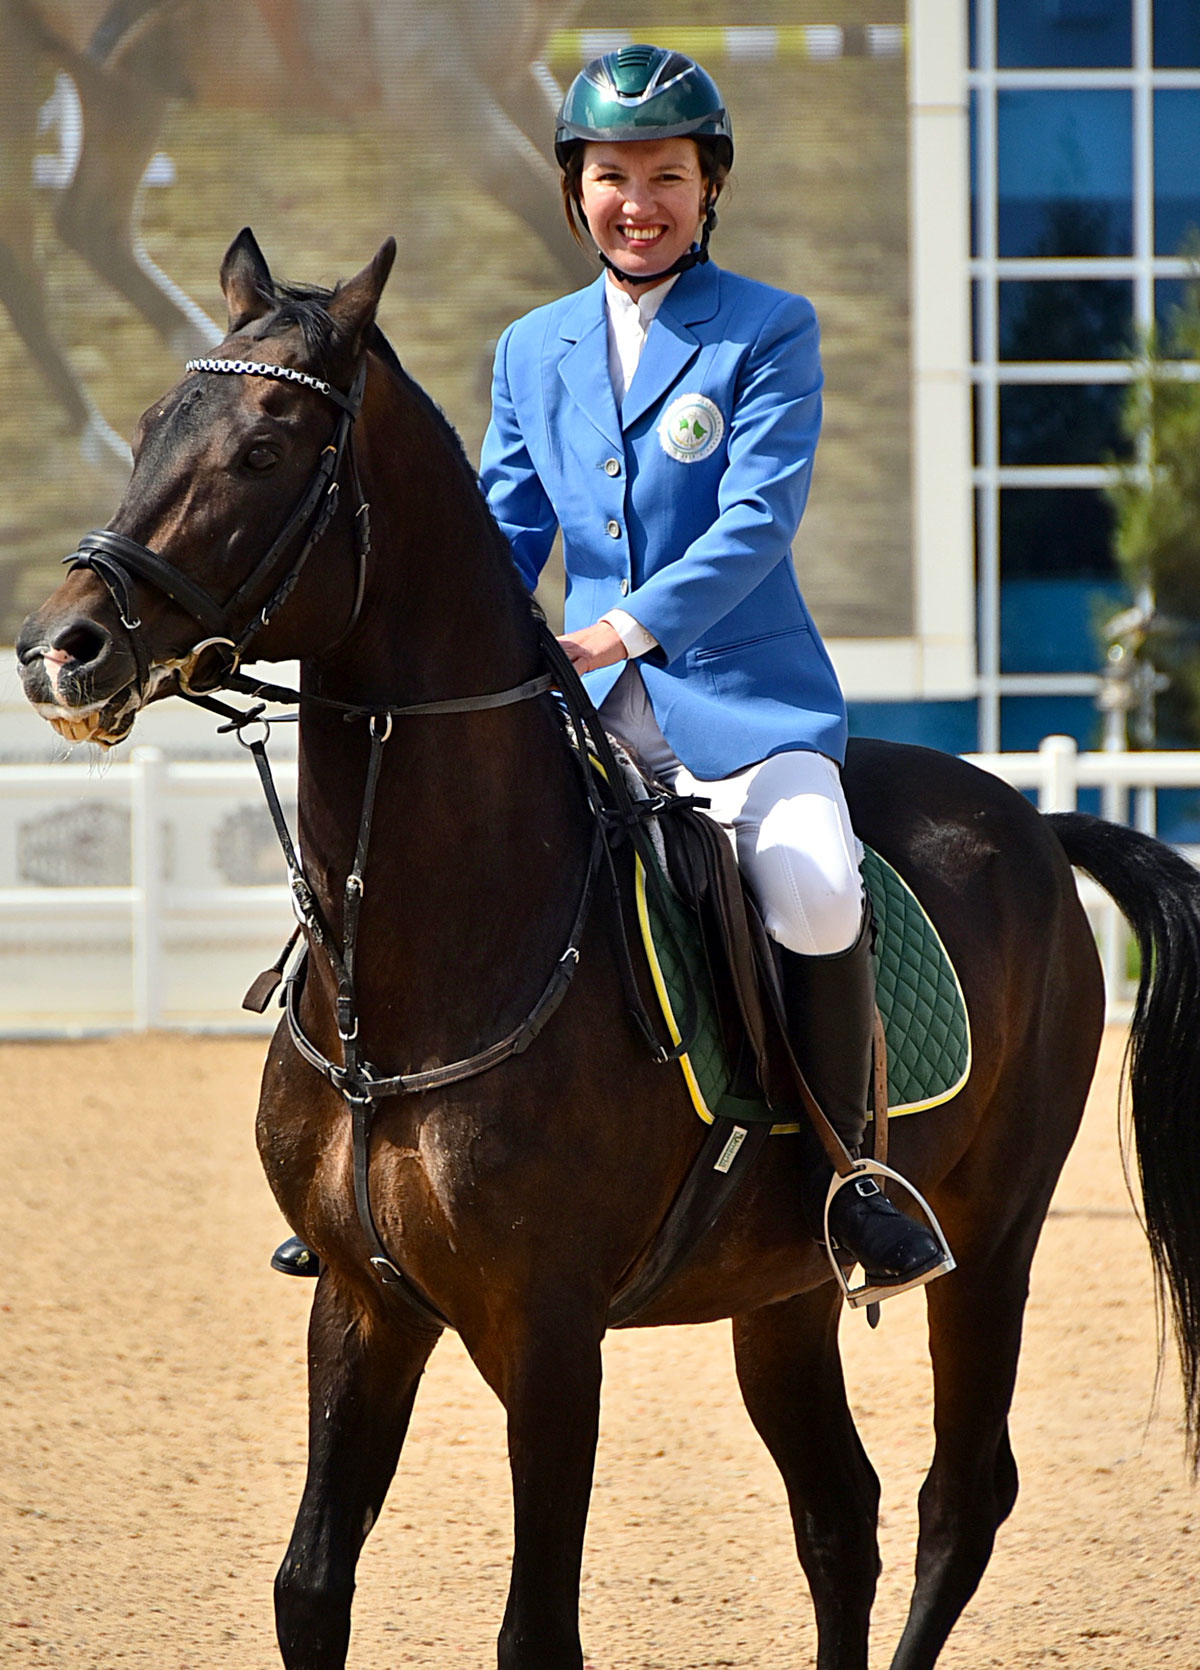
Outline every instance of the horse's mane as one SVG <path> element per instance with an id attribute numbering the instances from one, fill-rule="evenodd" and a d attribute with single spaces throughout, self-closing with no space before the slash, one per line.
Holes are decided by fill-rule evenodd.
<path id="1" fill-rule="evenodd" d="M 387 367 L 442 440 L 448 460 L 460 471 L 466 487 L 477 497 L 483 511 L 483 522 L 492 539 L 493 546 L 523 603 L 528 601 L 506 540 L 494 518 L 458 432 L 442 410 L 415 379 L 407 373 L 390 341 L 376 323 L 367 342 L 370 351 Z M 272 279 L 268 298 L 274 306 L 262 332 L 266 337 L 293 326 L 300 331 L 306 349 L 318 364 L 325 364 L 335 341 L 335 327 L 327 308 L 336 290 L 313 284 L 298 284 Z"/>

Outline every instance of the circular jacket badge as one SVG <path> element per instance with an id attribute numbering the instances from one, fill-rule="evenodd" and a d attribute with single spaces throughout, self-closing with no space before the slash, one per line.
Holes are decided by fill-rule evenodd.
<path id="1" fill-rule="evenodd" d="M 710 456 L 720 443 L 724 430 L 724 420 L 714 401 L 699 393 L 685 393 L 673 401 L 660 421 L 657 431 L 661 446 L 668 456 L 684 463 L 698 462 Z"/>

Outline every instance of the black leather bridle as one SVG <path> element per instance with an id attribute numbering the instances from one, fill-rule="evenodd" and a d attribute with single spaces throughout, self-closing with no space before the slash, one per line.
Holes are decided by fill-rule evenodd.
<path id="1" fill-rule="evenodd" d="M 646 812 L 661 810 L 666 802 L 632 803 L 598 716 L 566 655 L 534 604 L 541 660 L 548 670 L 504 691 L 394 706 L 366 707 L 265 684 L 236 672 L 245 650 L 290 596 L 312 549 L 337 511 L 339 471 L 347 451 L 358 505 L 355 521 L 358 574 L 352 612 L 336 643 L 350 633 L 361 611 L 370 541 L 369 516 L 354 458 L 351 428 L 363 401 L 366 360 L 347 395 L 306 373 L 275 364 L 229 359 L 199 359 L 186 362 L 187 372 L 248 374 L 301 384 L 328 398 L 340 409 L 337 424 L 304 493 L 266 553 L 222 604 L 159 553 L 122 534 L 102 530 L 86 534 L 65 563 L 95 572 L 111 594 L 137 662 L 139 691 L 144 693 L 152 670 L 134 603 L 134 585 L 148 582 L 207 632 L 176 667 L 179 695 L 223 717 L 253 756 L 288 871 L 293 906 L 308 946 L 323 950 L 333 977 L 341 1062 L 328 1058 L 306 1034 L 299 1014 L 306 962 L 303 955 L 285 982 L 285 1016 L 296 1051 L 341 1094 L 350 1113 L 355 1203 L 371 1266 L 384 1286 L 398 1293 L 427 1324 L 442 1328 L 447 1320 L 413 1279 L 395 1262 L 380 1238 L 370 1202 L 369 1173 L 372 1128 L 380 1101 L 458 1084 L 524 1052 L 555 1013 L 572 982 L 601 867 L 606 867 L 615 899 L 620 971 L 630 1013 L 656 1061 L 674 1060 L 691 1046 L 697 1006 L 690 985 L 682 1034 L 671 1048 L 661 1044 L 639 991 L 621 914 L 618 876 L 605 830 L 611 825 L 624 831 L 641 855 L 652 891 L 664 887 L 643 823 Z M 356 950 L 376 794 L 394 719 L 473 713 L 511 706 L 543 695 L 558 688 L 583 772 L 593 823 L 593 838 L 565 948 L 555 963 L 538 999 L 519 1026 L 474 1055 L 411 1074 L 382 1074 L 363 1053 L 355 975 Z M 304 701 L 368 723 L 370 747 L 354 857 L 344 888 L 341 934 L 335 933 L 323 914 L 293 843 L 266 754 L 271 722 L 262 717 L 264 701 Z M 296 939 L 295 935 L 275 966 L 255 982 L 245 1005 L 261 1013 L 277 988 Z M 237 711 L 213 696 L 222 687 L 260 698 L 250 711 Z M 200 656 L 217 649 L 215 676 L 201 686 L 194 681 Z M 607 810 L 589 756 L 589 740 L 616 806 Z M 294 540 L 297 551 L 280 576 L 281 558 Z M 700 1171 L 709 1169 L 707 1147 L 700 1157 Z M 638 1283 L 638 1308 L 648 1300 Z M 258 724 L 262 735 L 246 736 Z"/>
<path id="2" fill-rule="evenodd" d="M 362 491 L 352 440 L 352 425 L 361 407 L 366 375 L 365 358 L 347 394 L 304 372 L 276 364 L 236 359 L 189 359 L 185 368 L 188 373 L 233 373 L 299 384 L 322 395 L 340 409 L 336 425 L 304 492 L 266 552 L 226 600 L 221 603 L 159 553 L 125 535 L 106 530 L 88 532 L 64 562 L 70 569 L 87 568 L 96 573 L 109 591 L 129 639 L 137 669 L 139 697 L 145 693 L 152 669 L 133 595 L 137 581 L 150 584 L 193 619 L 205 633 L 175 669 L 183 693 L 215 690 L 235 673 L 248 648 L 290 596 L 310 554 L 337 511 L 341 463 L 347 452 L 358 506 L 354 518 L 358 576 L 351 613 L 338 641 L 354 627 L 361 608 L 370 543 L 369 508 Z M 212 652 L 213 674 L 200 683 L 195 676 L 201 657 Z M 289 565 L 281 572 L 281 560 L 294 542 L 297 546 Z"/>

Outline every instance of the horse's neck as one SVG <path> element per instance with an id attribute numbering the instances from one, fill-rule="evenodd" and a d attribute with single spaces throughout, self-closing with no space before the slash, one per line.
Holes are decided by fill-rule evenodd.
<path id="1" fill-rule="evenodd" d="M 459 1045 L 470 1015 L 503 1007 L 510 968 L 528 968 L 535 984 L 569 917 L 586 845 L 581 833 L 578 788 L 558 725 L 543 698 L 481 712 L 395 719 L 383 754 L 366 877 L 359 967 L 365 1006 L 379 990 L 389 992 L 388 1010 L 437 1050 L 436 1031 L 444 1024 L 449 1046 Z M 330 664 L 306 669 L 307 688 L 338 701 L 384 707 L 494 693 L 521 684 L 541 671 L 529 609 L 512 580 L 474 483 L 456 458 L 431 458 L 413 435 L 393 426 L 384 445 L 363 456 L 375 538 L 362 626 Z M 357 836 L 367 771 L 368 725 L 313 703 L 302 715 L 300 829 L 306 869 L 324 908 L 336 925 Z M 404 506 L 390 504 L 381 484 L 405 479 Z M 511 981 L 518 1005 L 529 997 L 520 971 Z"/>

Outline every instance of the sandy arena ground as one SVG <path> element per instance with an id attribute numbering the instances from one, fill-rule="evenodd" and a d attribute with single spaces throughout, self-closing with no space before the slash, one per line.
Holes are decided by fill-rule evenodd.
<path id="1" fill-rule="evenodd" d="M 0 1665 L 199 1670 L 276 1665 L 270 1587 L 301 1488 L 304 1453 L 303 1337 L 310 1289 L 270 1274 L 266 1256 L 283 1231 L 256 1163 L 252 1119 L 261 1043 L 156 1036 L 92 1043 L 0 1046 L 6 1174 L 0 1317 Z M 941 1660 L 949 1670 L 1050 1666 L 1127 1670 L 1195 1670 L 1200 1664 L 1200 1503 L 1184 1468 L 1173 1370 L 1153 1416 L 1154 1321 L 1148 1257 L 1121 1180 L 1113 1108 L 1121 1038 L 1109 1035 L 1085 1132 L 1069 1163 L 1037 1258 L 1013 1428 L 1024 1488 L 981 1590 Z M 602 1441 L 585 1563 L 583 1633 L 592 1670 L 791 1670 L 812 1662 L 814 1636 L 777 1477 L 740 1407 L 724 1325 L 617 1335 L 608 1341 Z M 351 1662 L 358 1670 L 492 1664 L 511 1545 L 502 1413 L 453 1339 L 434 1354 L 395 1487 L 361 1565 Z M 889 1305 L 877 1334 L 849 1315 L 843 1330 L 856 1415 L 885 1487 L 874 1663 L 884 1666 L 901 1623 L 912 1557 L 915 1494 L 931 1448 L 922 1302 L 914 1296 Z"/>

